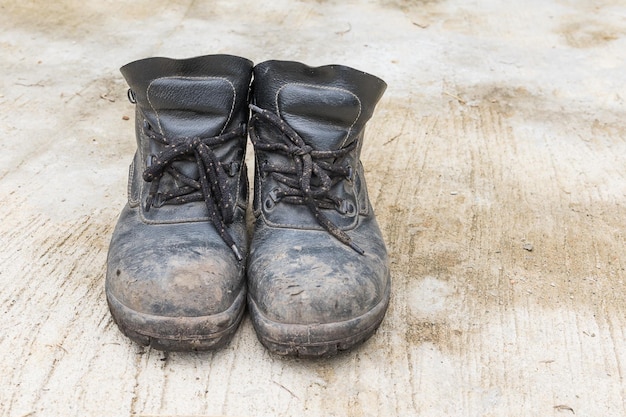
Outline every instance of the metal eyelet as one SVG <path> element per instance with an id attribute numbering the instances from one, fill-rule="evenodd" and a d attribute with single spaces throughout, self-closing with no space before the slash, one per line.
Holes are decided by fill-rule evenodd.
<path id="1" fill-rule="evenodd" d="M 351 165 L 349 163 L 346 168 L 347 168 L 348 173 L 347 176 L 347 180 L 351 182 L 354 180 L 354 171 Z"/>
<path id="2" fill-rule="evenodd" d="M 156 156 L 152 154 L 148 156 L 146 162 L 146 167 L 148 167 L 152 166 L 153 163 Z"/>
<path id="3" fill-rule="evenodd" d="M 135 104 L 137 103 L 136 96 L 133 90 L 129 88 L 127 91 L 127 96 L 130 103 Z"/>
<path id="4" fill-rule="evenodd" d="M 143 209 L 144 207 L 145 212 L 149 212 L 151 207 L 152 207 L 153 202 L 153 198 L 152 196 L 148 196 L 145 200 Z"/>
<path id="5" fill-rule="evenodd" d="M 228 176 L 233 177 L 239 172 L 240 168 L 240 163 L 235 161 L 228 164 L 226 171 Z"/>
<path id="6" fill-rule="evenodd" d="M 148 136 L 148 138 L 150 138 L 152 134 L 153 130 L 152 127 L 148 121 L 144 119 L 142 125 L 142 131 L 144 135 Z"/>
<path id="7" fill-rule="evenodd" d="M 341 200 L 340 204 L 338 204 L 337 209 L 338 212 L 349 217 L 354 217 L 356 213 L 356 208 L 352 202 L 348 200 L 344 199 L 345 200 Z"/>
<path id="8" fill-rule="evenodd" d="M 266 211 L 272 211 L 275 206 L 275 204 L 271 198 L 267 198 L 264 202 L 264 207 Z"/>
<path id="9" fill-rule="evenodd" d="M 157 192 L 156 194 L 147 196 L 144 205 L 144 211 L 149 212 L 152 207 L 158 208 L 162 207 L 165 203 L 165 199 L 162 193 Z"/>
<path id="10" fill-rule="evenodd" d="M 267 159 L 261 162 L 261 166 L 259 170 L 259 174 L 262 179 L 266 178 L 268 174 L 267 173 L 264 168 L 269 164 L 269 163 Z"/>
<path id="11" fill-rule="evenodd" d="M 271 211 L 276 205 L 280 200 L 280 196 L 279 198 L 278 193 L 280 190 L 277 188 L 273 188 L 268 194 L 268 198 L 265 199 L 264 204 L 266 211 Z"/>
<path id="12" fill-rule="evenodd" d="M 152 206 L 156 208 L 159 208 L 163 206 L 165 202 L 165 199 L 162 193 L 156 193 L 155 197 L 152 203 Z"/>

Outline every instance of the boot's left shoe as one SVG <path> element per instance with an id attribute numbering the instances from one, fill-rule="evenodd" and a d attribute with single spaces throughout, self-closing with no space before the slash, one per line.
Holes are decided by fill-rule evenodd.
<path id="1" fill-rule="evenodd" d="M 382 79 L 348 67 L 336 65 L 313 68 L 300 63 L 284 61 L 268 61 L 254 67 L 253 100 L 249 134 L 254 145 L 256 162 L 254 207 L 256 219 L 248 264 L 249 310 L 259 339 L 269 350 L 278 354 L 306 356 L 327 356 L 359 344 L 372 335 L 383 319 L 390 297 L 390 279 L 386 247 L 369 200 L 360 155 L 365 127 L 386 87 Z"/>
<path id="2" fill-rule="evenodd" d="M 246 286 L 244 269 L 247 247 L 245 219 L 248 185 L 244 161 L 248 115 L 248 96 L 253 64 L 246 59 L 227 55 L 213 55 L 181 60 L 162 58 L 150 58 L 130 63 L 120 69 L 130 86 L 129 97 L 136 105 L 136 124 L 137 150 L 130 169 L 128 202 L 123 209 L 112 237 L 107 260 L 106 295 L 112 316 L 124 334 L 138 343 L 163 350 L 202 350 L 220 347 L 229 341 L 241 320 L 245 308 Z"/>

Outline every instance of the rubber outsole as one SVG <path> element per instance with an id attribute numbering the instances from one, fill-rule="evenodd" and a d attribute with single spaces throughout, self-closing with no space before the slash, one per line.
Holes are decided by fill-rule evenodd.
<path id="1" fill-rule="evenodd" d="M 245 309 L 246 287 L 243 286 L 232 305 L 225 311 L 214 315 L 195 317 L 172 317 L 151 315 L 136 311 L 122 304 L 117 298 L 107 291 L 106 297 L 113 319 L 124 335 L 140 345 L 149 346 L 157 350 L 170 351 L 200 351 L 218 349 L 224 346 L 231 340 L 243 317 Z"/>
<path id="2" fill-rule="evenodd" d="M 315 324 L 300 324 L 282 323 L 271 320 L 261 312 L 254 300 L 249 294 L 248 299 L 248 306 L 251 317 L 258 339 L 269 351 L 278 355 L 287 356 L 310 357 L 308 358 L 333 356 L 342 351 L 350 349 L 362 343 L 373 335 L 381 323 L 389 304 L 390 294 L 389 287 L 381 302 L 372 309 L 360 316 L 350 320 L 339 322 Z"/>

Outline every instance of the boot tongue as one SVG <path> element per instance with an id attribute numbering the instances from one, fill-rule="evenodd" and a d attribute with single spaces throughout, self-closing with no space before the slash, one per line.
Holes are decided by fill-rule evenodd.
<path id="1" fill-rule="evenodd" d="M 168 138 L 191 137 L 207 137 L 219 135 L 231 117 L 235 96 L 235 91 L 231 83 L 223 78 L 212 77 L 202 78 L 166 77 L 156 79 L 149 84 L 146 91 L 147 106 L 144 113 L 153 128 Z"/>
<path id="2" fill-rule="evenodd" d="M 230 120 L 235 99 L 235 91 L 232 84 L 223 78 L 213 77 L 200 78 L 180 77 L 165 77 L 153 80 L 146 89 L 146 104 L 144 108 L 144 114 L 153 129 L 157 131 L 170 140 L 178 138 L 209 137 L 219 135 Z M 177 161 L 172 165 L 191 178 L 198 178 L 198 170 L 196 164 L 192 162 Z M 164 149 L 164 145 L 155 141 L 150 141 L 150 154 L 157 155 Z M 162 180 L 164 188 L 175 186 L 169 185 L 168 180 Z"/>
<path id="3" fill-rule="evenodd" d="M 305 84 L 291 83 L 281 88 L 277 95 L 277 105 L 280 117 L 288 123 L 302 138 L 306 144 L 319 151 L 327 151 L 336 150 L 347 145 L 351 131 L 361 113 L 361 104 L 357 96 L 347 90 L 333 87 L 323 87 Z"/>

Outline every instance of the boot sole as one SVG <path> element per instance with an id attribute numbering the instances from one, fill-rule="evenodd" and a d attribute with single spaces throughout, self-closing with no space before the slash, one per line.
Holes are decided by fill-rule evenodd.
<path id="1" fill-rule="evenodd" d="M 250 315 L 259 340 L 270 352 L 284 356 L 293 356 L 314 358 L 333 356 L 342 351 L 350 349 L 364 342 L 374 333 L 381 323 L 389 304 L 390 294 L 390 289 L 388 288 L 383 300 L 371 310 L 357 318 L 340 322 L 304 325 L 300 324 L 282 323 L 271 320 L 261 312 L 252 297 L 248 296 Z"/>
<path id="2" fill-rule="evenodd" d="M 243 317 L 245 308 L 246 290 L 245 284 L 231 306 L 224 312 L 209 316 L 191 317 L 172 317 L 152 315 L 136 311 L 124 305 L 120 301 L 107 291 L 106 296 L 108 305 L 113 319 L 124 335 L 140 345 L 149 346 L 157 350 L 170 351 L 200 351 L 218 349 L 224 346 L 231 340 Z"/>

